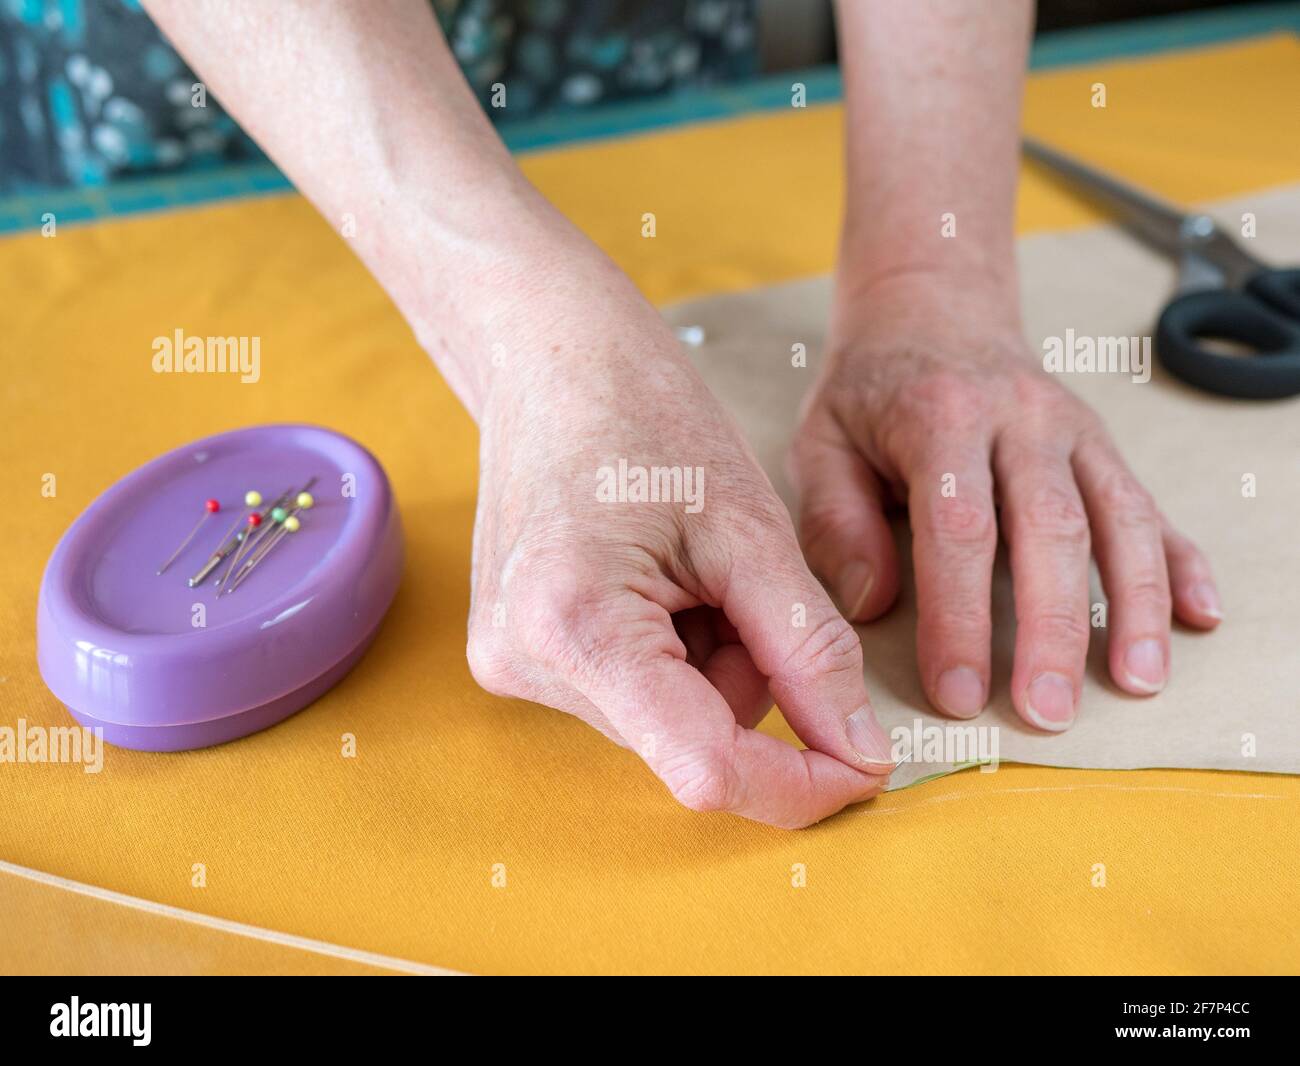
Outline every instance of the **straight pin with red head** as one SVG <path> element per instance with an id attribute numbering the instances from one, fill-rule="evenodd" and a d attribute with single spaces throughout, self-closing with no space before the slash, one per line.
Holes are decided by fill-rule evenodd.
<path id="1" fill-rule="evenodd" d="M 245 510 L 234 522 L 218 542 L 218 549 L 232 538 L 241 526 L 247 522 L 247 515 L 252 511 L 261 506 L 263 499 L 260 493 L 255 490 L 248 490 L 244 496 Z"/>
<path id="2" fill-rule="evenodd" d="M 228 591 L 233 592 L 251 572 L 287 534 L 296 532 L 300 527 L 300 521 L 297 515 L 302 511 L 308 510 L 314 506 L 314 497 L 305 489 L 296 496 L 293 508 L 288 511 L 277 509 L 279 513 L 273 512 L 274 524 L 262 532 L 267 541 L 259 547 L 256 543 L 246 557 L 243 565 L 236 573 Z"/>
<path id="3" fill-rule="evenodd" d="M 192 588 L 200 586 L 220 567 L 221 563 L 231 558 L 233 554 L 248 542 L 249 535 L 257 532 L 256 528 L 241 516 L 235 523 L 224 539 L 195 574 L 189 578 L 187 584 Z M 262 525 L 277 507 L 283 508 L 293 497 L 296 490 L 290 487 L 268 506 L 262 507 L 260 494 L 251 489 L 245 496 L 245 502 L 250 508 L 261 507 L 260 516 Z M 313 475 L 307 482 L 302 491 L 310 489 L 318 479 Z M 245 528 L 236 534 L 235 530 L 242 524 Z M 250 502 L 256 496 L 258 503 Z M 217 583 L 220 592 L 221 579 Z"/>
<path id="4" fill-rule="evenodd" d="M 191 542 L 208 517 L 220 510 L 220 503 L 215 499 L 207 499 L 204 505 L 205 509 L 204 513 L 189 534 L 160 568 L 156 571 L 157 575 L 162 575 Z"/>
<path id="5" fill-rule="evenodd" d="M 284 537 L 297 532 L 300 527 L 300 521 L 296 514 L 290 514 L 285 517 L 280 527 L 272 536 L 266 545 L 252 557 L 248 559 L 237 575 L 231 587 L 232 592 L 237 589 L 258 565 L 265 559 Z"/>
<path id="6" fill-rule="evenodd" d="M 218 582 L 218 597 L 220 595 L 250 543 L 256 537 L 254 532 L 262 523 L 262 516 L 258 511 L 253 511 L 247 516 L 246 523 L 248 527 L 234 553 L 226 572 Z"/>
<path id="7" fill-rule="evenodd" d="M 228 559 L 245 543 L 249 535 L 254 532 L 255 525 L 250 523 L 251 513 L 259 513 L 261 520 L 269 515 L 274 506 L 278 506 L 291 496 L 294 490 L 290 487 L 273 504 L 257 511 L 262 504 L 262 495 L 255 490 L 249 490 L 245 495 L 245 501 L 249 513 L 239 516 L 200 570 L 187 581 L 191 588 L 201 585 L 223 562 Z M 216 583 L 220 587 L 221 579 Z"/>

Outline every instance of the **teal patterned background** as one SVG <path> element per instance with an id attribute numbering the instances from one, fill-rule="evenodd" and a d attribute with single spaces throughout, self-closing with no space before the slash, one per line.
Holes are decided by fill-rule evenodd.
<path id="1" fill-rule="evenodd" d="M 192 170 L 261 158 L 258 149 L 210 96 L 197 107 L 196 78 L 134 0 L 0 0 L 0 195 L 36 189 L 102 185 L 128 175 Z M 518 121 L 542 114 L 580 111 L 625 98 L 652 96 L 749 77 L 758 69 L 754 0 L 429 0 L 467 77 L 485 105 L 495 84 L 504 86 L 508 107 L 487 109 L 490 116 Z"/>

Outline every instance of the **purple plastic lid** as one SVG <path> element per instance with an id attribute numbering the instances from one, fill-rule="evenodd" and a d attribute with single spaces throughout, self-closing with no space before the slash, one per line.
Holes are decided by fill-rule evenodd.
<path id="1" fill-rule="evenodd" d="M 398 587 L 402 552 L 400 522 L 387 477 L 370 452 L 338 433 L 307 425 L 276 425 L 240 430 L 206 438 L 161 456 L 116 483 L 91 504 L 59 541 L 44 572 L 38 607 L 38 661 L 43 678 L 56 697 L 85 725 L 104 727 L 107 740 L 131 747 L 168 751 L 220 742 L 269 725 L 300 708 L 341 677 L 369 644 Z M 233 592 L 217 597 L 216 580 L 227 571 L 225 561 L 197 588 L 187 585 L 246 511 L 246 491 L 260 491 L 263 511 L 288 489 L 300 490 L 312 476 L 314 505 L 300 513 L 300 530 L 287 534 Z M 208 498 L 219 500 L 221 510 L 204 517 L 197 534 L 161 577 L 156 571 L 202 518 Z"/>

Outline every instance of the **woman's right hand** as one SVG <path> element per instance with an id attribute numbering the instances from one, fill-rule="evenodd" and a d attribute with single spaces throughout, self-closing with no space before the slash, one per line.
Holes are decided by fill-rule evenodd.
<path id="1" fill-rule="evenodd" d="M 515 356 L 503 345 L 480 409 L 481 452 L 468 655 L 475 680 L 492 693 L 525 698 L 574 714 L 616 742 L 638 752 L 679 801 L 691 809 L 728 811 L 777 826 L 803 827 L 882 791 L 892 767 L 889 744 L 867 701 L 859 639 L 805 565 L 789 516 L 734 426 L 687 361 L 662 319 L 621 279 L 612 275 L 609 288 L 569 302 L 562 283 L 548 289 L 547 314 L 520 317 L 530 354 Z M 674 500 L 619 501 L 619 461 L 635 468 L 669 468 Z M 800 750 L 755 729 L 774 699 L 808 750 Z"/>

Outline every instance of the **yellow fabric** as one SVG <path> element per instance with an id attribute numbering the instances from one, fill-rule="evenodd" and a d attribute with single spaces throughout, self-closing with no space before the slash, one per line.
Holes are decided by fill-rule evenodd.
<path id="1" fill-rule="evenodd" d="M 85 975 L 139 975 L 158 974 L 223 975 L 251 973 L 282 975 L 380 975 L 396 973 L 392 968 L 332 956 L 230 932 L 88 896 L 0 871 L 0 912 L 4 917 L 3 969 L 6 975 L 68 974 Z"/>
<path id="2" fill-rule="evenodd" d="M 0 461 L 12 490 L 0 520 L 0 724 L 69 722 L 36 673 L 33 622 L 40 571 L 61 532 L 99 491 L 157 453 L 206 433 L 267 421 L 304 418 L 335 427 L 370 446 L 389 470 L 404 517 L 409 549 L 403 587 L 375 646 L 348 679 L 316 704 L 273 730 L 215 749 L 167 756 L 110 750 L 98 776 L 74 766 L 0 765 L 0 858 L 82 882 L 258 926 L 464 971 L 1297 971 L 1300 888 L 1293 874 L 1300 783 L 1293 778 L 1201 772 L 1083 772 L 1007 766 L 994 774 L 965 773 L 887 796 L 800 834 L 680 810 L 635 758 L 562 713 L 485 695 L 472 684 L 463 657 L 475 475 L 475 430 L 384 298 L 334 233 L 296 196 L 279 197 L 15 238 L 0 245 L 7 303 L 0 330 L 4 374 Z M 533 155 L 525 170 L 660 302 L 829 270 L 840 196 L 838 108 L 759 116 Z M 1171 196 L 1192 202 L 1300 179 L 1300 148 L 1279 108 L 1300 97 L 1300 44 L 1288 37 L 1175 56 L 1037 75 L 1029 88 L 1026 127 Z M 179 327 L 190 333 L 262 337 L 262 383 L 152 373 L 150 340 Z M 1033 175 L 1025 177 L 1020 216 L 1023 231 L 1083 224 L 1091 216 Z M 103 960 L 77 938 L 51 933 L 44 944 L 24 938 L 24 969 L 99 967 Z M 131 920 L 104 914 L 73 928 L 129 929 Z M 1090 85 L 1107 82 L 1108 108 L 1090 107 Z M 642 212 L 657 213 L 658 237 L 640 238 Z M 357 758 L 341 758 L 341 734 L 357 735 Z M 14 967 L 14 942 L 2 936 L 0 968 Z M 206 865 L 207 887 L 191 888 L 193 864 Z M 45 473 L 58 478 L 55 498 L 39 494 Z M 1093 887 L 1095 865 L 1105 864 L 1107 887 Z M 493 887 L 494 864 L 504 864 L 505 887 Z"/>

